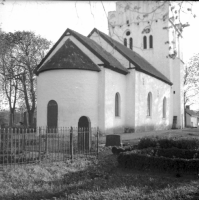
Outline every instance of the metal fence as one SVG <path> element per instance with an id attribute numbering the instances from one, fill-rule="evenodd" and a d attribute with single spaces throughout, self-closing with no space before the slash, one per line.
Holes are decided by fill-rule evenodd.
<path id="1" fill-rule="evenodd" d="M 74 158 L 92 156 L 97 156 L 99 149 L 99 133 L 98 128 L 89 128 L 91 129 L 69 127 L 55 128 L 49 128 L 39 127 L 35 129 L 15 128 L 8 128 L 0 129 L 0 166 L 6 166 L 11 165 L 13 166 L 21 164 L 35 163 L 43 161 L 46 162 L 60 161 L 64 161 L 69 159 L 73 160 Z"/>

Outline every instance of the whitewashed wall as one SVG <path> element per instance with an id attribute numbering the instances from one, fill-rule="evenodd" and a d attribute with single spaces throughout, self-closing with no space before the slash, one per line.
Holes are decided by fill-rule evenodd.
<path id="1" fill-rule="evenodd" d="M 115 133 L 119 133 L 123 132 L 123 128 L 125 124 L 126 108 L 126 76 L 113 71 L 109 69 L 105 69 L 105 122 L 106 134 Z M 115 116 L 115 94 L 118 92 L 120 94 L 121 106 L 121 110 L 119 118 Z"/>
<path id="2" fill-rule="evenodd" d="M 136 71 L 135 74 L 136 79 L 135 108 L 135 126 L 136 132 L 140 132 L 153 130 L 164 129 L 170 128 L 171 124 L 170 103 L 170 93 L 171 87 L 167 84 L 163 82 L 145 74 L 141 72 Z M 147 97 L 149 92 L 153 93 L 152 94 L 152 116 L 150 117 L 147 116 Z M 163 119 L 163 99 L 165 96 L 167 100 L 166 111 L 166 117 L 167 118 Z"/>
<path id="3" fill-rule="evenodd" d="M 47 105 L 50 100 L 55 100 L 58 105 L 58 127 L 78 126 L 78 121 L 81 116 L 86 116 L 90 119 L 92 128 L 98 126 L 98 85 L 98 72 L 91 71 L 85 70 L 57 70 L 47 71 L 39 74 L 37 78 L 37 96 L 38 100 L 37 105 L 37 126 L 47 126 Z"/>
<path id="4" fill-rule="evenodd" d="M 128 48 L 129 46 L 129 38 L 132 37 L 133 39 L 133 50 L 138 53 L 142 56 L 157 69 L 167 77 L 173 84 L 172 90 L 171 92 L 172 96 L 171 103 L 171 112 L 173 112 L 173 116 L 177 116 L 177 128 L 183 127 L 184 112 L 183 105 L 183 87 L 182 89 L 183 76 L 182 69 L 183 71 L 182 56 L 182 45 L 180 41 L 181 39 L 168 19 L 173 17 L 171 10 L 172 5 L 178 3 L 174 2 L 171 2 L 171 6 L 168 1 L 161 8 L 153 17 L 150 15 L 144 17 L 142 13 L 148 13 L 156 7 L 162 4 L 162 2 L 154 1 L 133 1 L 129 2 L 121 1 L 116 2 L 116 11 L 112 11 L 108 13 L 109 25 L 109 32 L 111 37 L 123 44 L 124 42 L 124 38 L 128 38 Z M 147 49 L 143 49 L 143 35 L 147 36 Z M 151 50 L 149 47 L 149 37 L 151 34 L 153 37 L 153 47 Z M 173 54 L 175 49 L 177 52 L 177 56 L 175 59 L 169 58 L 169 54 Z M 151 28 L 150 33 L 142 33 L 143 29 L 148 26 Z M 126 36 L 127 31 L 131 32 L 130 36 Z M 174 21 L 179 20 L 174 17 Z M 136 9 L 139 9 L 139 12 L 136 12 Z M 129 25 L 127 24 L 127 20 L 129 21 Z M 152 24 L 150 23 L 153 18 Z"/>

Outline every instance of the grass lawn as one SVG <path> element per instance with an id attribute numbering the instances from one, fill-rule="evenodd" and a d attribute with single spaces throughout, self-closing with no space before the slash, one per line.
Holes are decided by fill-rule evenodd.
<path id="1" fill-rule="evenodd" d="M 82 158 L 71 163 L 70 161 L 66 162 L 50 163 L 42 164 L 38 165 L 20 166 L 14 169 L 5 169 L 1 172 L 0 179 L 0 199 L 4 200 L 11 199 L 30 200 L 34 199 L 45 200 L 50 199 L 54 200 L 75 199 L 83 199 L 87 200 L 92 199 L 111 200 L 115 199 L 148 200 L 148 199 L 155 200 L 170 200 L 179 199 L 194 200 L 199 199 L 199 177 L 195 174 L 184 174 L 179 178 L 175 177 L 175 173 L 165 173 L 146 171 L 139 171 L 123 169 L 117 167 L 117 156 L 113 155 L 109 148 L 104 148 L 99 155 L 99 159 L 90 158 L 86 160 Z"/>

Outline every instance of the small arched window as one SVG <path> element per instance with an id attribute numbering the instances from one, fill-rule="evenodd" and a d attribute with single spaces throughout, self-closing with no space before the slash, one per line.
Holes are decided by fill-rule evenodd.
<path id="1" fill-rule="evenodd" d="M 152 48 L 153 48 L 153 36 L 151 34 L 149 37 L 149 47 Z"/>
<path id="2" fill-rule="evenodd" d="M 133 39 L 131 37 L 129 40 L 129 44 L 131 45 L 129 45 L 131 50 L 133 49 Z"/>
<path id="3" fill-rule="evenodd" d="M 47 126 L 50 128 L 57 128 L 58 116 L 58 105 L 56 101 L 55 100 L 51 100 L 48 102 L 47 109 Z"/>
<path id="4" fill-rule="evenodd" d="M 164 97 L 163 102 L 163 118 L 166 118 L 166 97 Z"/>
<path id="5" fill-rule="evenodd" d="M 149 92 L 147 98 L 147 116 L 152 116 L 152 94 L 153 93 Z"/>
<path id="6" fill-rule="evenodd" d="M 147 37 L 145 36 L 144 35 L 143 40 L 144 49 L 147 49 Z"/>
<path id="7" fill-rule="evenodd" d="M 115 98 L 115 116 L 118 117 L 120 116 L 120 94 L 118 93 L 116 93 Z"/>
<path id="8" fill-rule="evenodd" d="M 128 39 L 124 38 L 124 45 L 127 46 L 127 40 Z"/>

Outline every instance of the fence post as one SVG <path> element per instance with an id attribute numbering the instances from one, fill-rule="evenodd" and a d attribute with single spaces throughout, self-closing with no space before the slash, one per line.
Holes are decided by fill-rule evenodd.
<path id="1" fill-rule="evenodd" d="M 23 151 L 26 151 L 26 134 L 28 131 L 27 132 L 23 131 L 22 135 L 23 139 L 22 141 L 23 141 L 22 145 L 23 143 Z"/>
<path id="2" fill-rule="evenodd" d="M 98 159 L 99 149 L 99 128 L 97 126 L 97 157 Z"/>
<path id="3" fill-rule="evenodd" d="M 39 128 L 39 161 L 41 161 L 41 128 Z"/>
<path id="4" fill-rule="evenodd" d="M 71 159 L 73 162 L 73 127 L 71 127 L 70 132 L 70 149 Z"/>
<path id="5" fill-rule="evenodd" d="M 13 142 L 12 144 L 13 140 L 13 137 L 14 129 L 11 128 L 10 136 L 9 139 L 10 151 L 8 151 L 9 156 L 9 160 L 10 164 L 12 164 L 12 160 L 13 150 Z"/>
<path id="6" fill-rule="evenodd" d="M 49 153 L 48 152 L 48 136 L 47 131 L 45 131 L 46 135 L 46 141 L 45 150 L 45 154 Z"/>

